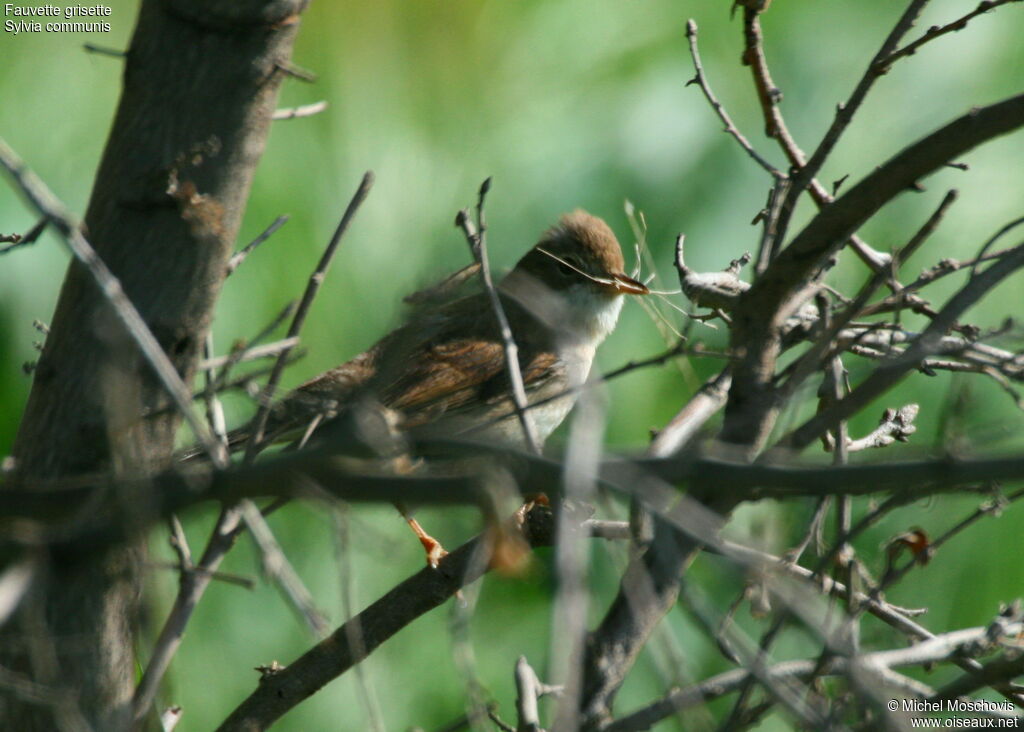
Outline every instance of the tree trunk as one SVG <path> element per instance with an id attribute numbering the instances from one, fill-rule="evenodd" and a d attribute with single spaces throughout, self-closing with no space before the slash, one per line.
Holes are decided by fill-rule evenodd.
<path id="1" fill-rule="evenodd" d="M 85 235 L 116 276 L 181 375 L 189 381 L 208 328 L 262 148 L 305 0 L 148 0 L 144 2 L 126 60 L 123 92 L 85 217 Z M 180 417 L 174 410 L 159 410 L 169 402 L 163 389 L 85 269 L 74 261 L 68 269 L 14 449 L 18 482 L 105 471 L 138 473 L 167 463 Z M 0 729 L 30 730 L 78 729 L 85 720 L 95 729 L 118 729 L 128 725 L 134 675 L 133 630 L 142 542 L 80 557 L 52 551 L 42 564 L 44 575 L 2 636 L 0 665 L 25 673 L 59 694 L 45 703 L 9 696 L 0 707 Z M 120 496 L 145 513 L 146 495 Z"/>

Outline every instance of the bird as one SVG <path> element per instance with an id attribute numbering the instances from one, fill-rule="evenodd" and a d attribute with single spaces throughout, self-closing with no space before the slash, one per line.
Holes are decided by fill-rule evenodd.
<path id="1" fill-rule="evenodd" d="M 356 357 L 301 384 L 272 408 L 261 444 L 289 439 L 305 442 L 314 431 L 339 418 L 352 405 L 371 401 L 385 410 L 397 431 L 417 436 L 471 437 L 517 447 L 529 447 L 514 401 L 499 322 L 487 292 L 477 293 L 419 307 L 403 324 Z M 597 348 L 615 328 L 626 295 L 647 295 L 648 287 L 625 273 L 622 249 L 612 229 L 600 218 L 578 209 L 561 217 L 495 286 L 518 352 L 518 363 L 527 399 L 526 419 L 530 420 L 538 442 L 542 444 L 570 412 L 591 370 Z M 435 564 L 442 551 L 402 506 L 398 506 L 428 551 L 428 562 Z M 249 439 L 249 431 L 244 428 L 229 435 L 232 445 Z"/>

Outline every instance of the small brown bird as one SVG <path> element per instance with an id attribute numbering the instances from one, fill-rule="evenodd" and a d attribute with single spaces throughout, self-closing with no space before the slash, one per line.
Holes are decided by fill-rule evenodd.
<path id="1" fill-rule="evenodd" d="M 267 441 L 304 436 L 365 395 L 397 414 L 399 429 L 416 433 L 467 435 L 522 446 L 526 442 L 515 408 L 506 367 L 504 346 L 494 311 L 486 293 L 478 293 L 420 311 L 365 352 L 299 386 L 275 407 L 265 433 Z M 626 294 L 647 295 L 647 286 L 625 275 L 622 251 L 614 234 L 604 221 L 579 209 L 562 217 L 496 286 L 515 341 L 528 404 L 544 403 L 525 411 L 541 443 L 568 415 L 591 368 L 597 347 L 615 327 Z M 407 519 L 430 552 L 433 542 L 407 514 Z"/>

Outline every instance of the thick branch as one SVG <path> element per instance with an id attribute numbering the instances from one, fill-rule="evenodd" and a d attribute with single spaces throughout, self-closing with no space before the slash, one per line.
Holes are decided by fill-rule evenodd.
<path id="1" fill-rule="evenodd" d="M 150 0 L 144 2 L 126 60 L 122 97 L 99 168 L 85 219 L 87 237 L 180 377 L 187 385 L 199 356 L 276 103 L 281 74 L 276 70 L 289 56 L 303 0 L 205 3 L 192 0 Z M 91 473 L 151 471 L 169 460 L 181 413 L 158 408 L 165 405 L 164 386 L 154 375 L 89 271 L 75 260 L 69 267 L 13 451 L 24 488 L 34 479 Z M 76 690 L 86 716 L 97 729 L 123 728 L 134 681 L 132 620 L 137 596 L 138 558 L 129 546 L 104 555 L 56 555 L 48 586 L 38 588 L 58 657 L 59 678 L 39 680 Z M 52 709 L 11 704 L 0 710 L 0 728 L 53 729 Z M 30 668 L 20 627 L 9 623 L 0 664 L 17 670 Z"/>
<path id="2" fill-rule="evenodd" d="M 772 426 L 777 408 L 771 384 L 781 344 L 781 327 L 800 304 L 795 296 L 810 284 L 814 274 L 859 227 L 887 203 L 920 179 L 979 144 L 1024 125 L 1024 94 L 986 107 L 975 109 L 898 153 L 818 214 L 777 257 L 753 286 L 741 298 L 739 306 L 733 314 L 732 345 L 742 355 L 733 368 L 733 382 L 722 435 L 725 441 L 745 445 L 760 446 Z"/>
<path id="3" fill-rule="evenodd" d="M 221 471 L 208 467 L 185 471 L 171 470 L 152 478 L 120 481 L 93 477 L 83 480 L 24 486 L 10 480 L 0 491 L 0 517 L 8 527 L 4 543 L 35 546 L 55 543 L 80 556 L 135 536 L 153 523 L 205 501 L 233 503 L 245 498 L 272 497 L 319 497 L 308 490 L 312 479 L 324 493 L 349 502 L 487 505 L 487 495 L 474 472 L 398 476 L 369 470 L 365 466 L 320 449 L 284 453 L 252 466 Z M 666 458 L 608 459 L 600 465 L 600 485 L 626 496 L 635 495 L 637 482 L 648 476 L 676 485 L 698 481 L 728 502 L 804 496 L 863 495 L 898 492 L 921 496 L 957 491 L 978 492 L 981 483 L 1024 480 L 1024 455 L 959 460 L 951 457 L 922 460 L 841 466 L 757 463 L 707 456 L 692 450 Z M 475 454 L 512 458 L 518 483 L 528 492 L 544 491 L 553 496 L 561 494 L 563 467 L 559 462 L 506 448 L 474 446 Z"/>
<path id="4" fill-rule="evenodd" d="M 461 588 L 474 581 L 489 570 L 487 555 L 489 551 L 486 540 L 479 537 L 466 543 L 442 559 L 437 569 L 426 567 L 394 588 L 336 630 L 333 634 L 279 672 L 263 678 L 255 691 L 232 712 L 219 728 L 219 732 L 240 731 L 251 732 L 268 728 L 275 720 L 374 651 L 379 645 L 417 618 L 448 600 Z M 527 517 L 526 537 L 532 546 L 550 545 L 553 528 L 550 512 L 536 507 Z M 352 638 L 359 638 L 359 643 L 352 644 Z"/>

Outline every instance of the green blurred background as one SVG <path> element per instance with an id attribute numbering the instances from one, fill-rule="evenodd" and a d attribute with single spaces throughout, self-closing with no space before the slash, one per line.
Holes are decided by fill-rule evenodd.
<path id="1" fill-rule="evenodd" d="M 706 73 L 742 131 L 778 166 L 784 161 L 765 137 L 746 69 L 739 65 L 740 23 L 729 18 L 728 3 L 663 0 L 379 0 L 313 4 L 304 18 L 293 61 L 319 75 L 316 83 L 286 82 L 281 107 L 327 99 L 331 107 L 319 116 L 275 123 L 246 214 L 240 245 L 285 212 L 292 220 L 229 280 L 218 308 L 215 332 L 221 350 L 261 329 L 302 287 L 364 169 L 376 171 L 377 184 L 344 242 L 303 334 L 308 354 L 285 378 L 289 387 L 362 350 L 399 321 L 401 296 L 468 262 L 467 248 L 451 222 L 487 175 L 495 179 L 488 206 L 492 263 L 505 269 L 562 213 L 579 206 L 605 217 L 627 247 L 634 241 L 623 207 L 628 198 L 646 217 L 650 250 L 666 289 L 673 289 L 670 248 L 675 232 L 686 231 L 690 264 L 701 270 L 719 269 L 756 244 L 760 231 L 749 223 L 765 201 L 769 181 L 726 135 L 696 87 L 683 33 L 687 17 L 697 19 Z M 119 92 L 121 61 L 82 51 L 84 41 L 124 49 L 134 25 L 135 3 L 113 2 L 112 33 L 87 35 L 0 34 L 0 133 L 74 211 L 83 212 Z M 902 61 L 879 83 L 821 177 L 856 181 L 901 147 L 968 109 L 1021 91 L 1023 7 L 1003 7 Z M 257 664 L 290 661 L 312 641 L 273 588 L 262 581 L 253 592 L 216 582 L 202 602 L 171 672 L 160 704 L 183 705 L 182 730 L 210 729 L 255 686 Z M 763 17 L 769 58 L 789 125 L 806 150 L 812 147 L 904 6 L 881 0 L 853 3 L 779 2 Z M 967 155 L 970 171 L 947 169 L 926 180 L 927 192 L 905 194 L 861 230 L 882 251 L 902 245 L 950 186 L 963 193 L 951 216 L 906 271 L 913 274 L 942 257 L 966 258 L 1003 223 L 1023 213 L 1024 139 L 1017 133 Z M 893 602 L 933 608 L 924 621 L 934 631 L 986 622 L 1024 581 L 1017 552 L 1023 513 L 1017 508 L 956 540 L 891 594 Z M 437 726 L 463 713 L 466 681 L 454 659 L 450 606 L 436 611 L 388 642 L 363 665 L 387 730 Z M 548 663 L 552 577 L 550 553 L 541 552 L 525 577 L 485 579 L 469 632 L 480 681 L 508 719 L 513 717 L 512 665 L 524 653 L 543 676 Z M 887 455 L 921 455 L 951 441 L 965 454 L 1020 447 L 1021 416 L 1010 398 L 992 381 L 916 375 L 853 423 L 855 436 L 871 428 L 883 405 L 922 403 L 919 434 Z M 48 232 L 39 243 L 0 259 L 0 456 L 9 452 L 30 383 L 21 365 L 34 359 L 32 319 L 49 320 L 68 257 L 57 239 Z M 636 372 L 609 385 L 608 443 L 616 450 L 639 450 L 717 363 L 704 358 Z M 420 566 L 420 550 L 390 507 L 351 509 L 347 577 L 360 608 Z M 291 559 L 332 621 L 343 620 L 335 523 L 322 507 L 294 505 L 271 520 Z M 684 609 L 668 621 L 681 653 L 645 653 L 619 698 L 618 709 L 627 712 L 676 684 L 729 668 Z M 277 729 L 369 729 L 367 710 L 350 673 L 286 716 Z M 940 534 L 978 502 L 946 497 L 902 508 L 857 544 L 874 571 L 881 571 L 880 544 L 915 524 Z M 811 509 L 803 504 L 747 506 L 733 521 L 734 530 L 780 552 L 797 541 Z M 655 321 L 632 304 L 599 358 L 604 370 L 657 352 L 666 344 Z M 704 557 L 693 570 L 693 591 L 720 613 L 742 588 L 742 577 Z M 143 659 L 177 586 L 172 572 L 150 572 L 146 626 L 138 651 Z M 445 543 L 455 546 L 480 528 L 472 511 L 423 511 L 418 516 Z M 971 313 L 972 322 L 993 326 L 1024 306 L 1019 276 Z M 619 555 L 593 546 L 594 618 L 614 593 Z M 0 186 L 0 233 L 24 232 L 36 221 L 14 190 Z M 916 31 L 957 18 L 977 3 L 936 0 Z M 215 516 L 209 506 L 184 517 L 193 548 L 201 546 Z M 865 277 L 860 263 L 846 260 L 833 273 L 831 283 L 850 293 Z M 259 563 L 244 540 L 223 568 L 257 576 Z M 780 656 L 814 652 L 800 637 L 777 646 Z M 900 643 L 867 620 L 865 643 Z M 724 333 L 697 326 L 692 335 L 721 347 Z M 230 400 L 233 423 L 253 410 L 245 397 Z M 156 530 L 152 554 L 168 556 L 165 535 Z M 762 729 L 786 729 L 785 718 L 769 717 Z M 743 612 L 739 623 L 755 635 L 760 627 Z M 674 328 L 684 327 L 679 314 L 662 305 Z M 855 380 L 867 365 L 849 360 Z M 950 278 L 935 296 L 963 281 Z"/>

